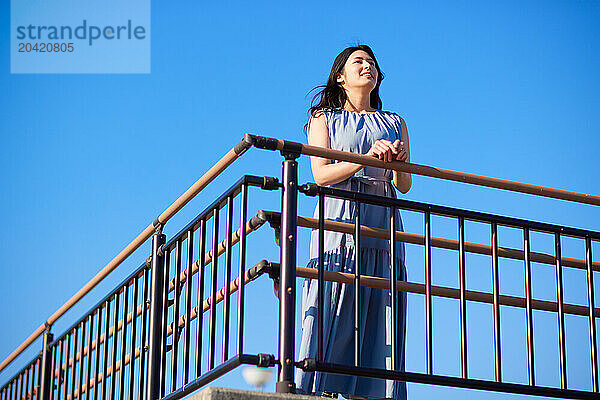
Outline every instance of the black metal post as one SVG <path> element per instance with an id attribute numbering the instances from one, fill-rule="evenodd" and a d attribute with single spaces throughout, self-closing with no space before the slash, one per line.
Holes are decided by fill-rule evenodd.
<path id="1" fill-rule="evenodd" d="M 594 312 L 594 286 L 593 275 L 594 273 L 592 265 L 592 247 L 590 238 L 589 236 L 585 238 L 586 242 L 586 260 L 587 272 L 588 294 L 589 319 L 590 339 L 590 352 L 592 364 L 592 380 L 594 393 L 599 391 L 598 384 L 597 346 L 596 343 L 596 328 Z"/>
<path id="2" fill-rule="evenodd" d="M 561 384 L 561 389 L 566 389 L 567 387 L 566 349 L 565 346 L 565 334 L 564 311 L 564 304 L 563 297 L 564 299 L 561 259 L 562 261 L 561 250 L 561 238 L 560 233 L 555 233 L 555 249 L 556 271 L 557 298 L 558 312 L 558 317 L 560 362 Z"/>
<path id="3" fill-rule="evenodd" d="M 396 207 L 390 207 L 390 264 L 391 268 L 390 275 L 390 288 L 391 310 L 391 320 L 392 322 L 390 331 L 391 333 L 391 364 L 392 370 L 398 370 L 397 343 L 397 325 L 398 315 L 397 292 L 397 271 L 396 248 Z"/>
<path id="4" fill-rule="evenodd" d="M 323 340 L 323 323 L 324 301 L 324 254 L 324 208 L 325 196 L 321 193 L 319 193 L 318 208 L 319 217 L 318 238 L 318 339 L 317 360 L 322 362 L 324 361 Z"/>
<path id="5" fill-rule="evenodd" d="M 152 264 L 151 279 L 151 298 L 149 327 L 147 381 L 147 385 L 146 400 L 157 400 L 160 395 L 160 379 L 161 359 L 163 355 L 160 353 L 163 329 L 162 325 L 163 313 L 163 294 L 164 286 L 163 267 L 164 265 L 163 254 L 159 254 L 160 247 L 165 243 L 166 239 L 165 235 L 157 231 L 153 236 Z"/>
<path id="6" fill-rule="evenodd" d="M 495 360 L 495 376 L 497 383 L 502 381 L 501 373 L 502 369 L 501 364 L 501 340 L 500 317 L 499 294 L 500 296 L 499 281 L 498 250 L 497 224 L 492 222 L 491 227 L 492 255 L 492 274 L 493 292 L 494 338 Z"/>
<path id="7" fill-rule="evenodd" d="M 425 241 L 425 284 L 426 306 L 426 362 L 427 374 L 433 374 L 433 334 L 432 297 L 431 288 L 432 284 L 431 271 L 431 229 L 430 212 L 424 212 L 424 219 Z"/>
<path id="8" fill-rule="evenodd" d="M 354 266 L 354 365 L 358 367 L 361 362 L 360 329 L 361 315 L 360 279 L 361 266 L 360 249 L 360 232 L 361 228 L 360 211 L 361 202 L 355 202 L 355 207 L 356 211 L 354 225 L 354 239 L 355 243 Z M 322 338 L 322 331 L 321 333 L 321 340 Z"/>
<path id="9" fill-rule="evenodd" d="M 466 313 L 467 309 L 466 304 L 466 283 L 465 260 L 465 239 L 464 218 L 460 216 L 459 221 L 459 269 L 460 291 L 460 313 L 461 335 L 461 358 L 462 378 L 466 379 L 468 377 L 467 352 L 467 322 Z"/>
<path id="10" fill-rule="evenodd" d="M 534 351 L 533 342 L 534 338 L 533 331 L 533 320 L 532 297 L 531 267 L 530 258 L 530 247 L 529 228 L 524 228 L 523 232 L 524 236 L 524 255 L 525 277 L 526 307 L 527 335 L 528 359 L 528 365 L 529 385 L 534 386 L 535 384 L 535 374 Z"/>
<path id="11" fill-rule="evenodd" d="M 52 363 L 51 350 L 48 345 L 53 341 L 53 334 L 48 330 L 46 330 L 43 337 L 43 343 L 41 361 L 40 380 L 41 384 L 40 386 L 41 394 L 40 398 L 43 400 L 50 400 L 50 391 L 52 384 Z"/>
<path id="12" fill-rule="evenodd" d="M 283 163 L 283 175 L 282 206 L 280 240 L 280 261 L 281 259 L 279 298 L 280 302 L 279 315 L 279 373 L 276 391 L 280 393 L 295 393 L 294 372 L 295 350 L 295 304 L 296 256 L 297 212 L 297 197 L 298 165 L 295 160 L 299 154 L 294 152 L 282 152 L 286 159 Z"/>

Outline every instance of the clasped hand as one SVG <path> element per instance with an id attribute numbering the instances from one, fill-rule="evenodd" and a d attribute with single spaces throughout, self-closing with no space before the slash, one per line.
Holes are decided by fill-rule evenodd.
<path id="1" fill-rule="evenodd" d="M 366 155 L 373 156 L 377 158 L 386 162 L 397 161 L 406 161 L 408 157 L 408 153 L 406 148 L 403 142 L 398 139 L 392 143 L 390 140 L 381 139 L 376 141 Z"/>

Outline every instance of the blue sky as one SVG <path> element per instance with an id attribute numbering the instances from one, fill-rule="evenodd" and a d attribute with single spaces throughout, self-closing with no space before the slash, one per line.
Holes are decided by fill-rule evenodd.
<path id="1" fill-rule="evenodd" d="M 226 2 L 214 4 L 185 1 L 177 3 L 151 2 L 151 74 L 10 74 L 10 9 L 7 1 L 0 7 L 0 132 L 3 144 L 0 150 L 0 208 L 4 210 L 0 258 L 0 356 L 4 358 L 229 149 L 237 143 L 245 132 L 305 142 L 302 127 L 306 121 L 307 91 L 325 81 L 334 58 L 344 47 L 360 42 L 371 45 L 386 76 L 381 89 L 384 108 L 401 114 L 408 124 L 413 162 L 433 166 L 600 195 L 600 170 L 596 163 L 600 139 L 600 3 L 596 1 L 461 1 L 304 3 Z M 407 199 L 596 230 L 600 220 L 598 207 L 480 188 L 415 176 Z M 280 155 L 253 149 L 166 225 L 166 234 L 174 234 L 243 173 L 280 176 Z M 58 334 L 143 261 L 150 251 L 148 243 L 53 327 Z M 267 336 L 276 323 L 276 304 L 265 278 L 250 299 L 265 304 L 265 316 L 256 316 L 249 346 L 264 352 L 274 352 L 274 338 L 263 344 L 258 335 Z M 525 382 L 522 317 L 509 311 L 507 329 L 507 375 L 517 382 Z M 409 298 L 407 368 L 423 371 L 422 300 Z M 578 319 L 568 324 L 572 381 L 581 389 L 589 388 L 589 359 L 574 346 L 585 338 L 586 322 Z M 473 376 L 492 378 L 490 329 L 473 330 Z M 541 384 L 556 385 L 558 364 L 554 336 L 539 338 L 542 361 L 538 363 Z M 457 333 L 448 328 L 448 337 L 436 337 L 439 373 L 457 374 Z M 433 393 L 456 398 L 505 398 L 514 396 L 410 385 L 409 398 L 429 398 Z M 263 258 L 277 261 L 278 255 L 271 233 L 265 228 L 253 238 L 249 266 Z M 565 273 L 567 301 L 585 304 L 585 276 L 578 271 Z M 456 261 L 441 253 L 434 267 L 434 283 L 456 284 Z M 502 293 L 521 293 L 522 271 L 513 263 L 501 275 Z M 537 273 L 539 299 L 554 296 L 552 267 L 540 267 Z M 410 280 L 422 281 L 422 251 L 415 247 L 406 255 Z M 278 208 L 278 193 L 252 193 L 251 210 Z M 0 375 L 2 383 L 40 350 L 37 344 Z M 435 324 L 453 327 L 449 314 L 456 307 L 440 302 Z M 491 287 L 489 275 L 471 269 L 468 280 L 481 290 Z M 433 231 L 451 238 L 457 228 L 441 219 Z M 420 219 L 404 213 L 406 231 L 421 232 Z M 312 181 L 308 159 L 300 160 L 301 182 Z M 300 214 L 312 215 L 314 200 L 300 197 Z M 565 245 L 566 255 L 583 259 L 579 243 Z M 487 241 L 484 227 L 473 227 L 473 241 Z M 306 264 L 308 255 L 306 242 L 299 247 L 298 265 Z M 236 374 L 221 384 L 247 388 Z M 478 324 L 491 326 L 491 317 L 484 307 Z M 539 239 L 539 250 L 553 251 L 545 237 Z M 552 318 L 542 315 L 540 325 L 555 326 Z M 595 260 L 600 256 L 600 245 L 595 244 Z M 515 232 L 503 236 L 510 242 Z"/>

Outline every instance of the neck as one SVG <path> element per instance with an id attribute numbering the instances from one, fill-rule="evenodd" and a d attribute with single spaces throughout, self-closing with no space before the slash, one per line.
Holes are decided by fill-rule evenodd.
<path id="1" fill-rule="evenodd" d="M 346 103 L 345 101 L 344 109 L 348 111 L 360 112 L 369 111 L 374 111 L 370 104 L 370 91 L 352 91 L 346 90 L 347 98 Z"/>

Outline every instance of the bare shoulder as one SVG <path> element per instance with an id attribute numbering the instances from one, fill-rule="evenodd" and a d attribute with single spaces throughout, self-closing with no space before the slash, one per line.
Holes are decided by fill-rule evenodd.
<path id="1" fill-rule="evenodd" d="M 308 125 L 307 131 L 309 144 L 317 146 L 325 147 L 329 147 L 329 134 L 326 122 L 326 118 L 325 114 L 322 110 L 318 110 L 315 114 L 311 116 Z"/>

